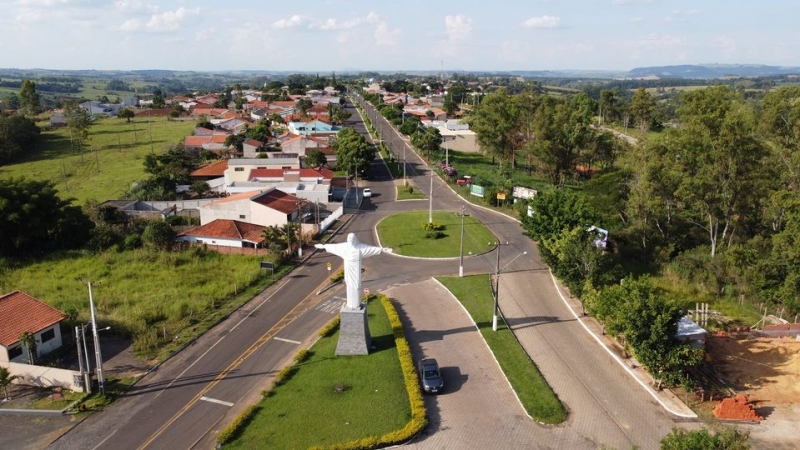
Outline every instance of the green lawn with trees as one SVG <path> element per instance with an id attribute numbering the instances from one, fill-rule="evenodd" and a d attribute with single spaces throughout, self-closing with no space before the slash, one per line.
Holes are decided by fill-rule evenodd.
<path id="1" fill-rule="evenodd" d="M 454 258 L 460 255 L 462 217 L 459 212 L 447 211 L 433 211 L 433 224 L 428 221 L 429 211 L 410 211 L 391 215 L 382 220 L 378 225 L 377 229 L 382 245 L 394 249 L 394 253 L 398 255 L 420 257 Z M 481 254 L 491 250 L 495 247 L 496 238 L 485 226 L 471 216 L 463 216 L 464 231 L 463 250 L 465 256 Z"/>
<path id="2" fill-rule="evenodd" d="M 35 150 L 21 155 L 12 163 L 0 165 L 0 179 L 25 178 L 53 182 L 62 198 L 74 198 L 78 206 L 91 199 L 99 201 L 122 198 L 134 183 L 145 177 L 145 158 L 150 154 L 160 154 L 167 148 L 182 142 L 184 137 L 191 134 L 195 124 L 191 121 L 169 121 L 162 117 L 132 118 L 130 123 L 120 118 L 104 118 L 88 125 L 86 138 L 79 147 L 77 130 L 70 139 L 70 126 L 49 131 L 42 131 L 36 144 L 32 146 Z"/>

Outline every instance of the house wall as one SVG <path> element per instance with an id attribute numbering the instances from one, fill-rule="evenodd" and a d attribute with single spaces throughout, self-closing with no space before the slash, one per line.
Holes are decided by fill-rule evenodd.
<path id="1" fill-rule="evenodd" d="M 60 348 L 63 343 L 60 328 L 60 324 L 56 324 L 34 334 L 37 343 L 36 348 L 36 357 L 40 357 Z M 10 349 L 0 345 L 0 363 L 9 362 L 8 351 Z M 27 351 L 23 346 L 22 354 L 13 359 L 12 362 L 23 363 L 27 361 L 28 356 Z M 42 334 L 46 333 L 52 329 L 55 336 L 46 342 L 42 342 Z M 14 348 L 22 345 L 18 343 L 9 348 Z"/>
<path id="2" fill-rule="evenodd" d="M 200 209 L 200 217 L 201 225 L 205 225 L 215 220 L 220 219 L 237 220 L 245 222 L 256 223 L 252 219 L 249 204 L 252 202 L 248 199 L 243 199 L 240 201 L 235 201 L 206 205 Z"/>
<path id="3" fill-rule="evenodd" d="M 57 386 L 74 391 L 83 391 L 81 376 L 79 371 L 63 369 L 12 362 L 3 362 L 2 365 L 7 368 L 12 375 L 17 375 L 24 378 L 17 383 L 27 385 L 31 384 L 41 387 L 55 387 Z"/>
<path id="4" fill-rule="evenodd" d="M 238 240 L 235 240 L 223 238 L 199 237 L 193 236 L 183 236 L 177 239 L 182 242 L 186 242 L 192 244 L 205 244 L 223 247 L 242 247 L 242 242 Z"/>
<path id="5" fill-rule="evenodd" d="M 251 223 L 263 226 L 284 226 L 287 222 L 287 214 L 274 210 L 257 203 L 248 201 L 251 206 L 251 220 L 246 221 Z"/>

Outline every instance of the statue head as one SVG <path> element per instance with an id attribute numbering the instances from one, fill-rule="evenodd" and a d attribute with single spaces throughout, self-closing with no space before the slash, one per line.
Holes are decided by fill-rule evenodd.
<path id="1" fill-rule="evenodd" d="M 347 241 L 350 245 L 355 246 L 356 246 L 361 243 L 360 242 L 357 238 L 355 234 L 355 233 L 350 232 L 347 237 Z"/>

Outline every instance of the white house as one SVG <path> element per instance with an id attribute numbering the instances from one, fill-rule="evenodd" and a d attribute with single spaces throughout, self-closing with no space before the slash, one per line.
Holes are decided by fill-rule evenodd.
<path id="1" fill-rule="evenodd" d="M 0 296 L 0 362 L 28 362 L 28 355 L 24 345 L 19 341 L 19 337 L 26 332 L 33 334 L 36 341 L 34 357 L 38 357 L 49 353 L 62 346 L 60 323 L 66 316 L 56 309 L 40 301 L 21 291 L 17 291 Z"/>
<path id="2" fill-rule="evenodd" d="M 240 221 L 265 227 L 270 226 L 282 226 L 291 221 L 296 219 L 299 213 L 302 200 L 273 187 L 265 190 L 258 190 L 236 194 L 211 202 L 200 207 L 200 213 L 201 225 L 205 225 L 219 219 Z"/>
<path id="3" fill-rule="evenodd" d="M 321 133 L 337 133 L 341 127 L 332 125 L 318 119 L 305 122 L 290 122 L 288 125 L 288 131 L 293 134 L 298 135 L 305 135 Z"/>
<path id="4" fill-rule="evenodd" d="M 98 101 L 86 101 L 88 102 L 81 103 L 80 107 L 88 111 L 90 115 L 94 116 L 103 114 L 115 116 L 120 109 L 122 105 L 106 103 L 102 103 Z"/>

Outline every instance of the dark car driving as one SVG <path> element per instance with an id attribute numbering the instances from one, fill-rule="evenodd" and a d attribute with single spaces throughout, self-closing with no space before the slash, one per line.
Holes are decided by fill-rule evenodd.
<path id="1" fill-rule="evenodd" d="M 423 391 L 427 393 L 437 393 L 441 392 L 444 386 L 443 380 L 441 376 L 438 364 L 436 360 L 432 358 L 421 359 L 419 363 L 419 374 Z"/>

